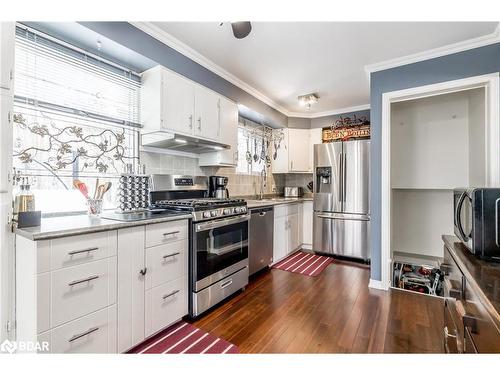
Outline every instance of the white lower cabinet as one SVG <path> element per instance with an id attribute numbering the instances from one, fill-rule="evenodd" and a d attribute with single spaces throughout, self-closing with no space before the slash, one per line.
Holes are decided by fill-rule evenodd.
<path id="1" fill-rule="evenodd" d="M 116 312 L 116 304 L 107 308 L 98 311 L 60 326 L 51 331 L 50 336 L 49 346 L 51 353 L 116 353 L 116 335 L 117 331 Z"/>
<path id="2" fill-rule="evenodd" d="M 140 226 L 88 235 L 70 236 L 53 240 L 33 241 L 16 235 L 16 336 L 18 341 L 38 342 L 38 347 L 17 350 L 44 353 L 110 353 L 125 352 L 143 341 L 149 336 L 180 320 L 188 311 L 188 257 L 187 219 L 157 224 Z"/>
<path id="3" fill-rule="evenodd" d="M 273 261 L 276 263 L 294 251 L 301 247 L 299 231 L 299 223 L 302 219 L 301 217 L 299 221 L 300 212 L 299 208 L 300 203 L 275 206 L 274 211 L 274 232 L 273 255 Z"/>
<path id="4" fill-rule="evenodd" d="M 312 249 L 313 223 L 313 201 L 304 201 L 302 206 L 302 234 L 303 236 L 302 241 L 304 249 Z"/>
<path id="5" fill-rule="evenodd" d="M 144 329 L 144 321 L 145 307 L 144 303 L 145 283 L 145 276 L 140 272 L 145 270 L 145 257 L 144 253 L 145 235 L 145 230 L 144 226 L 137 227 L 118 230 L 118 275 L 117 279 L 118 283 L 118 303 L 117 301 L 118 313 L 117 317 L 118 325 L 118 351 L 123 352 L 131 348 L 144 340 L 145 336 Z"/>
<path id="6" fill-rule="evenodd" d="M 184 275 L 176 279 L 158 286 L 146 291 L 145 304 L 146 308 L 145 321 L 145 328 L 146 336 L 150 336 L 177 321 L 183 316 L 187 314 L 187 277 Z"/>

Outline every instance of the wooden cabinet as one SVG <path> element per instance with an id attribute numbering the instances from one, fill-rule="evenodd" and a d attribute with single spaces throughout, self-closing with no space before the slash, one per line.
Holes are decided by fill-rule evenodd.
<path id="1" fill-rule="evenodd" d="M 440 267 L 444 274 L 444 295 L 447 299 L 445 305 L 445 326 L 443 332 L 445 350 L 450 353 L 500 353 L 500 315 L 498 309 L 498 297 L 491 286 L 496 284 L 500 279 L 500 269 L 496 264 L 488 263 L 472 255 L 458 239 L 452 236 L 442 236 L 445 242 L 444 253 L 444 260 Z"/>
<path id="2" fill-rule="evenodd" d="M 284 138 L 277 153 L 277 158 L 272 161 L 272 173 L 310 173 L 312 169 L 312 166 L 310 162 L 311 158 L 310 129 L 296 129 L 290 128 L 288 129 L 284 129 Z"/>
<path id="3" fill-rule="evenodd" d="M 303 219 L 300 217 L 299 204 L 295 203 L 291 204 L 275 206 L 274 211 L 274 231 L 273 254 L 273 258 L 274 264 L 296 250 L 301 247 L 300 222 Z"/>
<path id="4" fill-rule="evenodd" d="M 230 149 L 201 154 L 198 162 L 199 166 L 236 166 L 238 162 L 238 109 L 237 104 L 225 98 L 221 97 L 220 100 L 220 142 L 230 146 Z"/>
<path id="5" fill-rule="evenodd" d="M 142 96 L 141 114 L 144 134 L 163 130 L 169 132 L 217 141 L 221 142 L 221 117 L 220 110 L 221 102 L 224 98 L 215 92 L 161 66 L 157 66 L 148 70 L 142 74 L 141 92 Z"/>

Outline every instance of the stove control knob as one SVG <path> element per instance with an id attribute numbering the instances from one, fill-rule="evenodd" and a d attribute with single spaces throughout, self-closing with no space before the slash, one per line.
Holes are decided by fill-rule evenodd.
<path id="1" fill-rule="evenodd" d="M 243 213 L 247 211 L 247 208 L 244 206 L 242 206 L 240 210 L 241 210 L 242 214 Z"/>
<path id="2" fill-rule="evenodd" d="M 210 212 L 211 216 L 213 217 L 217 216 L 218 212 L 214 210 Z"/>
<path id="3" fill-rule="evenodd" d="M 240 212 L 240 208 L 239 207 L 235 207 L 234 210 L 235 213 L 239 213 Z"/>
<path id="4" fill-rule="evenodd" d="M 209 211 L 205 211 L 204 213 L 203 211 L 203 218 L 210 218 L 210 216 L 211 216 Z"/>
<path id="5" fill-rule="evenodd" d="M 223 211 L 224 216 L 225 215 L 229 215 L 231 213 L 231 209 L 227 208 L 226 207 Z"/>

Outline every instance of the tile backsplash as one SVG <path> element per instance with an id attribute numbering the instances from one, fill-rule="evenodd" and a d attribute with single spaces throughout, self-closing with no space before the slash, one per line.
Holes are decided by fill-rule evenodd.
<path id="1" fill-rule="evenodd" d="M 146 174 L 175 174 L 198 175 L 219 175 L 229 177 L 228 188 L 230 196 L 251 196 L 260 194 L 260 175 L 249 175 L 236 173 L 236 169 L 232 167 L 199 167 L 197 159 L 182 156 L 178 156 L 155 153 L 140 152 L 141 164 L 146 164 Z M 281 194 L 284 186 L 299 186 L 303 188 L 305 194 L 311 193 L 306 185 L 313 179 L 313 174 L 273 174 L 269 172 L 267 178 L 267 183 L 263 193 L 267 195 L 276 193 Z"/>

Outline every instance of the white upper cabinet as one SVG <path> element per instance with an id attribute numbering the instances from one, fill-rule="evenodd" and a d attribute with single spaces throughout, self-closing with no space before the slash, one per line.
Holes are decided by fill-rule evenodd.
<path id="1" fill-rule="evenodd" d="M 310 147 L 310 129 L 297 129 L 289 128 L 284 130 L 284 138 L 277 153 L 277 158 L 273 162 L 272 169 L 273 173 L 308 173 L 312 171 L 312 166 L 310 162 L 311 156 Z"/>
<path id="2" fill-rule="evenodd" d="M 220 107 L 220 96 L 213 92 L 201 86 L 195 86 L 195 130 L 194 134 L 199 137 L 215 140 L 219 140 L 220 136 L 219 105 Z"/>
<path id="3" fill-rule="evenodd" d="M 184 77 L 161 66 L 157 66 L 148 70 L 142 74 L 142 109 L 141 114 L 144 134 L 163 130 L 179 134 L 221 142 L 221 115 L 220 110 L 221 102 L 224 98 L 212 91 Z"/>
<path id="4" fill-rule="evenodd" d="M 317 144 L 321 144 L 322 142 L 322 129 L 320 128 L 314 128 L 310 130 L 310 134 L 309 155 L 309 172 L 312 173 L 314 172 L 314 145 Z"/>
<path id="5" fill-rule="evenodd" d="M 15 32 L 15 23 L 11 22 L 0 22 L 0 57 L 1 55 L 0 64 L 0 87 L 2 91 L 6 91 L 12 88 L 14 69 L 14 54 Z"/>
<path id="6" fill-rule="evenodd" d="M 199 166 L 236 166 L 238 161 L 238 109 L 237 104 L 225 98 L 221 97 L 220 100 L 220 114 L 219 118 L 220 122 L 220 142 L 230 146 L 230 149 L 227 149 L 215 152 L 200 154 L 199 161 Z"/>
<path id="7" fill-rule="evenodd" d="M 174 73 L 162 69 L 162 114 L 161 125 L 162 129 L 170 130 L 177 133 L 193 135 L 195 110 L 195 85 L 191 82 Z"/>

